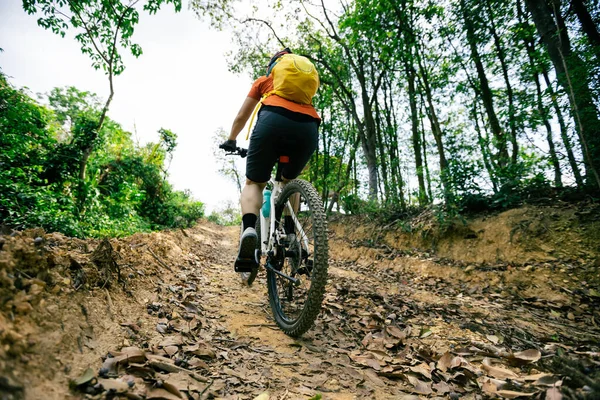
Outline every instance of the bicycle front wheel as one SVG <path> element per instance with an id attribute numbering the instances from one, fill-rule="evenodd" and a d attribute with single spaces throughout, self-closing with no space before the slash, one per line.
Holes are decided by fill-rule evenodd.
<path id="1" fill-rule="evenodd" d="M 322 202 L 318 193 L 309 182 L 302 180 L 293 180 L 284 187 L 276 203 L 276 215 L 282 215 L 275 226 L 288 236 L 278 246 L 278 255 L 272 264 L 282 275 L 267 269 L 268 294 L 271 308 L 278 326 L 287 334 L 294 337 L 300 336 L 311 328 L 320 311 L 327 279 L 328 255 L 327 223 Z M 294 278 L 294 281 L 286 277 Z"/>

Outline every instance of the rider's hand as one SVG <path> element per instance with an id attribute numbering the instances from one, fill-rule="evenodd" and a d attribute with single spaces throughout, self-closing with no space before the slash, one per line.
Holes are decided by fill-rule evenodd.
<path id="1" fill-rule="evenodd" d="M 236 140 L 227 140 L 219 146 L 219 148 L 229 152 L 235 152 L 237 149 L 237 145 Z"/>

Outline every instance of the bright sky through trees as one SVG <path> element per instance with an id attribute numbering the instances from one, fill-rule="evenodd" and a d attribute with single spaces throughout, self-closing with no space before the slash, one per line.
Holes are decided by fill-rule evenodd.
<path id="1" fill-rule="evenodd" d="M 228 33 L 210 29 L 207 22 L 199 21 L 184 3 L 184 9 L 178 14 L 169 6 L 152 16 L 143 15 L 132 39 L 143 48 L 143 54 L 137 59 L 125 53 L 124 58 L 126 69 L 123 74 L 115 78 L 115 96 L 108 115 L 136 135 L 141 143 L 158 140 L 158 129 L 165 127 L 178 134 L 178 143 L 170 169 L 170 180 L 178 190 L 190 189 L 195 197 L 206 204 L 208 212 L 229 200 L 237 202 L 237 186 L 218 174 L 213 156 L 211 138 L 218 127 L 229 128 L 251 85 L 250 77 L 233 75 L 227 69 L 225 53 L 233 47 Z M 71 37 L 62 38 L 38 26 L 36 22 L 37 16 L 26 15 L 19 0 L 2 0 L 0 4 L 0 47 L 5 50 L 0 55 L 0 67 L 14 86 L 27 86 L 32 93 L 48 93 L 53 87 L 74 86 L 81 90 L 94 92 L 105 99 L 108 94 L 108 82 L 102 72 L 94 70 L 88 57 L 81 53 L 78 43 Z"/>

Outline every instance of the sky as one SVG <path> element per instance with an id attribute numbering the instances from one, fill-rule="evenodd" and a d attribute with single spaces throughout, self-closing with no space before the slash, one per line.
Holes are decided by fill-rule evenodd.
<path id="1" fill-rule="evenodd" d="M 225 53 L 234 48 L 230 33 L 214 31 L 206 21 L 201 21 L 184 5 L 182 11 L 176 14 L 171 6 L 165 7 L 152 16 L 142 12 L 132 40 L 142 46 L 143 54 L 137 59 L 129 55 L 124 56 L 126 70 L 114 80 L 114 97 L 110 107 L 109 116 L 131 132 L 135 132 L 140 144 L 157 140 L 160 127 L 172 130 L 178 135 L 178 143 L 169 171 L 169 180 L 177 190 L 190 189 L 195 199 L 204 202 L 208 213 L 230 202 L 237 205 L 239 198 L 235 184 L 218 174 L 216 161 L 213 156 L 213 134 L 221 127 L 228 131 L 252 84 L 250 77 L 236 75 L 228 71 Z M 108 80 L 104 73 L 93 69 L 89 58 L 81 53 L 79 45 L 72 36 L 63 38 L 38 26 L 37 17 L 26 14 L 22 9 L 21 0 L 0 0 L 0 47 L 5 51 L 0 53 L 0 67 L 14 87 L 28 87 L 32 94 L 49 92 L 53 87 L 74 86 L 81 90 L 93 92 L 105 99 L 109 94 Z M 246 147 L 245 130 L 238 136 L 238 146 Z M 243 161 L 239 160 L 241 171 L 246 170 Z"/>

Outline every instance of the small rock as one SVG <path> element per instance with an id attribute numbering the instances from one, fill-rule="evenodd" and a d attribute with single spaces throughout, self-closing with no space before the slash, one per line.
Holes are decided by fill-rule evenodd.
<path id="1" fill-rule="evenodd" d="M 39 246 L 43 243 L 43 238 L 38 236 L 34 240 L 34 245 Z"/>

